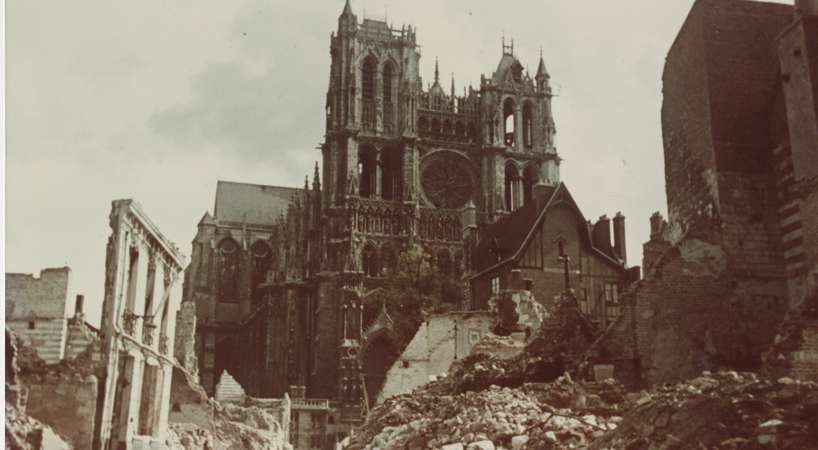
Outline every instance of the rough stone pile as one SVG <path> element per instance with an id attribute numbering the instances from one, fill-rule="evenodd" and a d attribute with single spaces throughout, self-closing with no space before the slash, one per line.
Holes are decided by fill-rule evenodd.
<path id="1" fill-rule="evenodd" d="M 49 427 L 30 417 L 25 414 L 17 408 L 7 403 L 5 409 L 5 435 L 6 449 L 17 450 L 59 450 L 72 448 L 66 442 Z"/>
<path id="2" fill-rule="evenodd" d="M 551 383 L 523 383 L 516 386 L 500 387 L 490 382 L 493 377 L 508 384 L 510 378 L 498 359 L 478 355 L 447 378 L 425 386 L 410 394 L 390 398 L 372 411 L 350 447 L 354 449 L 430 448 L 457 449 L 543 449 L 582 448 L 605 449 L 683 449 L 687 448 L 752 449 L 818 449 L 818 384 L 785 378 L 771 379 L 734 372 L 706 373 L 687 382 L 643 392 L 626 393 L 622 386 L 612 381 L 598 383 L 576 382 L 566 375 Z M 456 377 L 472 377 L 471 382 L 465 384 Z M 474 388 L 462 390 L 466 384 Z M 477 387 L 489 383 L 487 388 Z"/>
<path id="3" fill-rule="evenodd" d="M 467 391 L 450 395 L 440 395 L 447 383 L 433 383 L 410 394 L 390 398 L 372 412 L 350 448 L 376 449 L 399 448 L 443 448 L 449 450 L 469 448 L 489 449 L 500 448 L 552 448 L 558 441 L 561 448 L 586 448 L 591 440 L 615 428 L 622 419 L 623 388 L 614 383 L 575 384 L 567 375 L 552 383 L 528 383 L 515 388 L 492 385 L 480 391 Z M 485 371 L 477 373 L 490 374 L 497 371 Z M 607 403 L 612 399 L 620 403 Z"/>
<path id="4" fill-rule="evenodd" d="M 713 374 L 705 372 L 699 377 L 680 384 L 658 388 L 650 392 L 630 395 L 637 398 L 617 429 L 595 441 L 592 447 L 597 449 L 614 448 L 640 449 L 669 448 L 768 449 L 818 449 L 818 383 L 802 382 L 786 377 L 775 379 L 762 378 L 752 373 L 738 373 L 730 371 Z"/>
<path id="5" fill-rule="evenodd" d="M 270 414 L 256 407 L 245 407 L 229 404 L 219 404 L 215 402 L 215 416 L 210 430 L 190 423 L 176 423 L 170 424 L 171 436 L 171 448 L 189 450 L 207 448 L 216 450 L 241 448 L 255 450 L 267 449 L 274 450 L 289 448 L 287 444 L 283 443 L 281 430 L 279 425 Z"/>

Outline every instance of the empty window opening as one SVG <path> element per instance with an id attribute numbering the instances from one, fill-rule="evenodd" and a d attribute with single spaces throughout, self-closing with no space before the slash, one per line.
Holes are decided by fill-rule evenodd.
<path id="1" fill-rule="evenodd" d="M 532 106 L 530 102 L 526 102 L 523 107 L 522 115 L 523 125 L 523 136 L 524 146 L 530 149 L 533 145 L 532 125 L 533 123 L 533 110 Z"/>
<path id="2" fill-rule="evenodd" d="M 398 200 L 402 189 L 401 182 L 403 169 L 402 160 L 402 153 L 400 149 L 396 148 L 390 148 L 383 151 L 381 157 L 381 167 L 382 171 L 381 182 L 381 197 L 386 200 Z"/>
<path id="3" fill-rule="evenodd" d="M 510 98 L 505 100 L 503 107 L 504 127 L 504 134 L 505 144 L 509 146 L 514 145 L 516 124 L 515 115 L 515 106 L 514 101 Z"/>
<path id="4" fill-rule="evenodd" d="M 394 128 L 394 116 L 393 93 L 393 82 L 394 74 L 393 65 L 389 62 L 385 64 L 383 71 L 383 103 L 384 131 L 391 132 Z"/>
<path id="5" fill-rule="evenodd" d="M 359 196 L 366 198 L 374 197 L 376 193 L 377 179 L 377 153 L 374 147 L 364 146 L 359 154 Z"/>

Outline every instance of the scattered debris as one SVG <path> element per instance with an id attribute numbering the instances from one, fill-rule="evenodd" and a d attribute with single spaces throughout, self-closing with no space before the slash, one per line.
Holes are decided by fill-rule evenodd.
<path id="1" fill-rule="evenodd" d="M 6 449 L 15 450 L 67 450 L 72 448 L 66 442 L 49 427 L 30 417 L 14 406 L 6 403 L 5 412 L 5 435 Z"/>

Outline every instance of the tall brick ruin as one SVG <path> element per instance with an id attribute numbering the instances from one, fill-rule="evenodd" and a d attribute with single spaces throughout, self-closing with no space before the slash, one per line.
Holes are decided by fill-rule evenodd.
<path id="1" fill-rule="evenodd" d="M 738 0 L 697 0 L 668 53 L 663 78 L 662 120 L 669 222 L 657 215 L 651 218 L 651 238 L 644 248 L 645 278 L 626 294 L 623 314 L 595 349 L 596 361 L 614 363 L 622 380 L 637 385 L 679 380 L 713 368 L 760 369 L 763 355 L 774 341 L 787 314 L 800 320 L 804 314 L 796 308 L 815 285 L 818 227 L 816 172 L 818 168 L 816 109 L 818 42 L 814 1 L 806 1 L 797 8 L 786 5 Z M 816 352 L 797 353 L 802 359 L 816 356 Z"/>

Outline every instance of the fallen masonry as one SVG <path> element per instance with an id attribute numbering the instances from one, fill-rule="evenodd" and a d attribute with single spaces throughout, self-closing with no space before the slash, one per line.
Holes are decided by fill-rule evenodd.
<path id="1" fill-rule="evenodd" d="M 482 390 L 443 394 L 441 387 L 447 385 L 433 383 L 408 394 L 391 398 L 373 410 L 348 449 L 430 448 L 457 449 L 541 449 L 574 448 L 616 449 L 693 448 L 781 448 L 818 449 L 818 383 L 800 382 L 786 377 L 778 380 L 763 378 L 751 373 L 723 372 L 713 374 L 706 372 L 688 382 L 637 393 L 628 393 L 616 381 L 594 382 L 579 382 L 566 375 L 550 383 L 526 383 L 513 387 L 502 387 L 492 384 Z M 491 358 L 473 360 L 469 372 L 487 374 L 479 367 L 491 363 Z M 491 375 L 487 375 L 484 385 L 491 382 Z"/>

